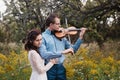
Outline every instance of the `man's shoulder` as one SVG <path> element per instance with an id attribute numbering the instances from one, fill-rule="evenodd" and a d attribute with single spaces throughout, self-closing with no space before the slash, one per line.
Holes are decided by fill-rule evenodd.
<path id="1" fill-rule="evenodd" d="M 49 34 L 45 32 L 44 33 L 43 31 L 42 36 L 46 36 L 51 35 Z"/>
<path id="2" fill-rule="evenodd" d="M 43 32 L 42 35 L 43 39 L 45 39 L 46 40 L 52 38 L 50 36 L 52 35 L 46 32 Z"/>

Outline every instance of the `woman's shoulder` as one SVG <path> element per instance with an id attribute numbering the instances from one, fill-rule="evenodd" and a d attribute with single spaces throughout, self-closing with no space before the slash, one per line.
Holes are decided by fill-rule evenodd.
<path id="1" fill-rule="evenodd" d="M 36 52 L 36 50 L 31 50 L 33 49 L 29 50 L 29 52 Z"/>
<path id="2" fill-rule="evenodd" d="M 37 53 L 37 51 L 33 50 L 29 50 L 28 54 L 29 53 L 30 54 Z"/>
<path id="3" fill-rule="evenodd" d="M 30 50 L 28 53 L 28 57 L 38 57 L 39 55 L 39 53 L 38 52 L 34 50 Z"/>

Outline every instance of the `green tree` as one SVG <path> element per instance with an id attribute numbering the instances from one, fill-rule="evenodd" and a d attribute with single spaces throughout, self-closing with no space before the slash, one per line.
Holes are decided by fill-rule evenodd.
<path id="1" fill-rule="evenodd" d="M 45 25 L 45 20 L 48 15 L 53 12 L 54 12 L 58 13 L 61 17 L 61 21 L 63 26 L 66 27 L 64 26 L 65 22 L 65 18 L 69 19 L 68 20 L 68 24 L 74 26 L 78 28 L 84 27 L 91 28 L 91 31 L 86 35 L 85 40 L 88 42 L 94 41 L 98 42 L 98 43 L 101 47 L 102 45 L 106 40 L 111 39 L 119 39 L 120 31 L 119 24 L 120 26 L 120 9 L 119 4 L 120 6 L 120 1 L 118 0 L 87 0 L 86 3 L 87 4 L 83 4 L 81 0 L 11 0 L 8 4 L 8 1 L 6 0 L 3 1 L 6 3 L 7 9 L 5 13 L 3 18 L 3 22 L 10 27 L 6 27 L 6 28 L 11 36 L 10 40 L 8 41 L 16 41 L 18 42 L 24 38 L 27 31 L 28 31 L 32 28 L 41 28 L 42 31 L 44 31 Z M 110 22 L 110 17 L 113 20 L 111 21 Z"/>

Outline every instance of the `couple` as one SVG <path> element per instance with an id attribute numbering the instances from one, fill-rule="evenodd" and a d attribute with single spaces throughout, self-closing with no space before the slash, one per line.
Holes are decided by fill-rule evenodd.
<path id="1" fill-rule="evenodd" d="M 27 39 L 25 44 L 25 48 L 28 52 L 28 58 L 30 62 L 32 69 L 32 73 L 30 79 L 31 80 L 66 80 L 66 71 L 63 65 L 63 64 L 65 57 L 64 55 L 67 54 L 76 52 L 80 46 L 80 45 L 83 41 L 82 40 L 84 34 L 86 30 L 86 28 L 81 28 L 81 33 L 80 31 L 79 37 L 75 44 L 72 47 L 71 45 L 66 38 L 58 39 L 53 33 L 54 30 L 59 30 L 61 25 L 60 24 L 60 20 L 59 16 L 55 14 L 51 14 L 46 20 L 46 24 L 47 28 L 42 34 L 42 36 L 40 31 L 35 29 L 31 30 L 27 36 Z"/>

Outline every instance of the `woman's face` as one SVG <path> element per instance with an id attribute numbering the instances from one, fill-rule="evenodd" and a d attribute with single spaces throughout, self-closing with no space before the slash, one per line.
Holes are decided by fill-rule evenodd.
<path id="1" fill-rule="evenodd" d="M 33 42 L 33 45 L 37 47 L 41 47 L 40 46 L 42 42 L 42 35 L 40 33 Z"/>

